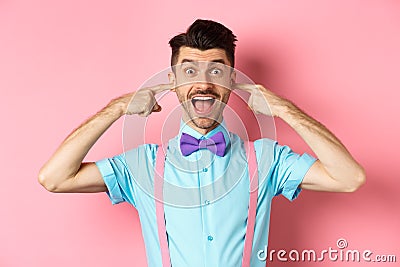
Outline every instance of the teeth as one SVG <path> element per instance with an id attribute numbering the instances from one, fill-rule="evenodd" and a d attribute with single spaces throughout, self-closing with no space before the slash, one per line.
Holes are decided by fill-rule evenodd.
<path id="1" fill-rule="evenodd" d="M 195 97 L 192 99 L 197 100 L 205 101 L 208 100 L 212 100 L 215 98 L 209 97 L 201 97 L 197 96 L 199 97 Z"/>

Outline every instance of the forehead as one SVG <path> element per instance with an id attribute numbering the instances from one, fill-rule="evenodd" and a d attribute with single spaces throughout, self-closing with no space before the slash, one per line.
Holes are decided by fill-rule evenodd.
<path id="1" fill-rule="evenodd" d="M 229 65 L 230 65 L 230 63 L 226 55 L 226 53 L 223 49 L 217 48 L 209 49 L 204 51 L 194 48 L 184 46 L 180 48 L 178 57 L 177 64 L 181 63 L 184 61 L 218 61 L 224 64 Z"/>

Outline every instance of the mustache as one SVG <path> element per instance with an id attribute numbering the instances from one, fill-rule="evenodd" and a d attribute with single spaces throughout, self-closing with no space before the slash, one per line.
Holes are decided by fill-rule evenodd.
<path id="1" fill-rule="evenodd" d="M 214 91 L 210 89 L 205 89 L 207 90 L 197 90 L 189 94 L 189 98 L 191 98 L 195 95 L 212 95 L 216 97 L 216 98 L 220 98 L 220 95 Z"/>

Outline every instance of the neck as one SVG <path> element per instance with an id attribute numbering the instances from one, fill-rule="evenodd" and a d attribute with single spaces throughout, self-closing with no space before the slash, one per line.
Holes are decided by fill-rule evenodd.
<path id="1" fill-rule="evenodd" d="M 198 132 L 202 135 L 205 135 L 220 125 L 221 124 L 217 121 L 211 126 L 207 128 L 201 128 L 197 126 L 196 125 L 192 120 L 185 121 L 185 120 L 183 121 L 190 127 Z"/>

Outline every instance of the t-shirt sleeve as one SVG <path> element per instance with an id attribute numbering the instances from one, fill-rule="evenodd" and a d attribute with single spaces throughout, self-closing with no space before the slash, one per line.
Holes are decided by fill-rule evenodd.
<path id="1" fill-rule="evenodd" d="M 273 191 L 274 197 L 281 194 L 291 201 L 297 197 L 301 191 L 300 185 L 307 172 L 316 160 L 314 157 L 306 153 L 301 155 L 292 151 L 290 147 L 279 145 L 276 141 L 268 139 L 263 139 L 255 141 L 255 148 L 258 153 L 257 158 L 260 167 L 259 174 L 271 188 Z"/>
<path id="2" fill-rule="evenodd" d="M 154 158 L 153 154 L 155 154 L 156 148 L 149 145 L 145 145 L 131 150 L 125 153 L 109 158 L 107 158 L 97 161 L 96 164 L 102 176 L 108 191 L 106 191 L 113 205 L 123 202 L 127 202 L 136 207 L 136 203 L 135 198 L 137 189 L 136 186 L 136 179 L 140 176 L 142 179 L 149 176 L 149 172 L 146 172 L 146 170 L 152 169 Z M 148 168 L 144 167 L 146 166 L 151 166 Z"/>

